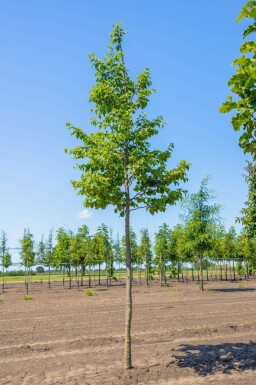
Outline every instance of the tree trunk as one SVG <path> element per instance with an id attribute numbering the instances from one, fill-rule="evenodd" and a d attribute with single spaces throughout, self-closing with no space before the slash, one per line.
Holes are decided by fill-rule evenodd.
<path id="1" fill-rule="evenodd" d="M 159 270 L 160 276 L 160 278 L 159 276 L 160 280 L 160 286 L 162 286 L 162 259 L 160 254 L 160 262 L 159 266 L 160 272 Z"/>
<path id="2" fill-rule="evenodd" d="M 204 289 L 203 280 L 203 264 L 202 255 L 200 252 L 200 288 L 203 292 Z"/>
<path id="3" fill-rule="evenodd" d="M 129 201 L 126 205 L 125 220 L 125 226 L 126 248 L 126 304 L 125 327 L 125 342 L 124 363 L 125 369 L 131 369 L 132 367 L 131 341 L 131 332 L 132 310 L 132 286 L 131 263 L 131 259 L 130 236 L 130 216 Z"/>

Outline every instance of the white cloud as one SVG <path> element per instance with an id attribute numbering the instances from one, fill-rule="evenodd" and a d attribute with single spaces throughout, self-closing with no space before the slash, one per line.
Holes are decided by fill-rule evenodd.
<path id="1" fill-rule="evenodd" d="M 84 209 L 86 210 L 80 211 L 77 215 L 77 219 L 87 219 L 91 217 L 92 216 L 92 212 L 88 211 L 90 210 Z"/>

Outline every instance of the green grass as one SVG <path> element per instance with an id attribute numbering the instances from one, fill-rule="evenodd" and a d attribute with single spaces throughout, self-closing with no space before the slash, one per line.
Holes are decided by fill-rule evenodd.
<path id="1" fill-rule="evenodd" d="M 91 289 L 89 288 L 84 290 L 84 294 L 87 296 L 94 296 L 97 294 Z"/>
<path id="2" fill-rule="evenodd" d="M 32 300 L 34 298 L 30 295 L 26 295 L 22 298 L 27 301 L 29 300 Z"/>

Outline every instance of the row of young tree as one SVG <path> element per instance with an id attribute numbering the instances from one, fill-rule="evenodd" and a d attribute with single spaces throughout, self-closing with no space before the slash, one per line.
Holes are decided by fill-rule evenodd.
<path id="1" fill-rule="evenodd" d="M 208 270 L 211 269 L 211 278 L 218 271 L 221 275 L 221 279 L 228 279 L 228 274 L 235 280 L 236 274 L 248 276 L 253 273 L 256 266 L 256 239 L 247 236 L 245 231 L 238 236 L 233 226 L 226 232 L 220 217 L 221 206 L 212 202 L 215 198 L 213 192 L 208 186 L 209 178 L 205 178 L 201 183 L 199 191 L 183 200 L 181 222 L 172 228 L 166 223 L 159 227 L 152 240 L 147 227 L 141 230 L 139 237 L 131 227 L 130 233 L 132 269 L 134 277 L 141 283 L 142 277 L 146 279 L 147 286 L 152 278 L 158 275 L 161 284 L 171 277 L 180 279 L 180 272 L 183 280 L 183 267 L 186 266 L 186 279 L 190 276 L 194 280 L 194 269 L 199 271 L 201 288 L 203 289 L 203 270 L 208 280 Z M 114 239 L 113 234 L 106 224 L 101 224 L 94 235 L 90 235 L 89 228 L 85 225 L 79 227 L 76 233 L 61 227 L 56 232 L 55 237 L 52 229 L 46 239 L 42 238 L 37 244 L 30 230 L 25 230 L 23 236 L 20 240 L 20 249 L 21 263 L 27 268 L 40 264 L 50 267 L 61 268 L 69 274 L 73 267 L 79 272 L 82 277 L 88 272 L 97 268 L 100 282 L 102 267 L 107 280 L 116 279 L 116 271 L 121 269 L 125 263 L 126 257 L 126 239 L 118 236 Z M 6 232 L 2 232 L 0 246 L 1 259 L 3 267 L 7 268 L 12 264 L 11 255 L 8 249 Z"/>

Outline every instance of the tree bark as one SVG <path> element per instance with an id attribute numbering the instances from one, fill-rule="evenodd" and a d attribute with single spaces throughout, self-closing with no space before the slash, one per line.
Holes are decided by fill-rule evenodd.
<path id="1" fill-rule="evenodd" d="M 131 264 L 131 260 L 130 237 L 130 214 L 129 203 L 126 204 L 125 221 L 125 226 L 126 248 L 126 305 L 125 328 L 125 344 L 124 361 L 125 369 L 131 369 L 132 367 L 131 341 L 131 332 L 132 310 L 132 285 Z"/>
<path id="2" fill-rule="evenodd" d="M 203 264 L 202 255 L 200 252 L 200 288 L 203 292 L 204 291 L 203 276 Z"/>

